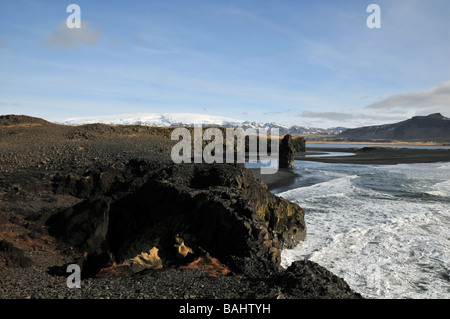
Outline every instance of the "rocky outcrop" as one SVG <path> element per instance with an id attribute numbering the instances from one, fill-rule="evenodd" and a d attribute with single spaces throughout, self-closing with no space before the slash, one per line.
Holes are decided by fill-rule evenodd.
<path id="1" fill-rule="evenodd" d="M 266 277 L 280 271 L 280 248 L 292 247 L 305 238 L 306 230 L 302 208 L 297 205 L 270 193 L 265 184 L 255 178 L 242 164 L 218 164 L 214 165 L 200 164 L 170 164 L 162 166 L 145 161 L 133 161 L 120 168 L 115 167 L 93 172 L 87 172 L 82 178 L 75 180 L 73 176 L 57 177 L 53 180 L 55 192 L 65 192 L 87 198 L 86 200 L 49 218 L 47 222 L 51 234 L 88 253 L 87 261 L 99 269 L 115 263 L 122 263 L 157 248 L 163 266 L 180 262 L 180 255 L 194 256 L 201 250 L 207 251 L 212 257 L 217 258 L 233 271 L 253 277 Z M 96 272 L 91 267 L 89 273 Z"/>
<path id="2" fill-rule="evenodd" d="M 295 145 L 294 147 L 292 136 L 288 134 L 289 135 L 285 135 L 281 141 L 279 149 L 279 168 L 292 169 L 294 168 L 294 161 L 296 150 Z"/>
<path id="3" fill-rule="evenodd" d="M 348 298 L 361 298 L 361 295 L 355 293 L 343 279 L 336 276 L 323 267 L 309 260 L 294 261 L 285 271 L 272 280 L 272 284 L 280 287 L 285 294 L 299 296 L 300 294 L 304 298 L 312 298 L 316 299 L 323 298 L 335 299 Z"/>

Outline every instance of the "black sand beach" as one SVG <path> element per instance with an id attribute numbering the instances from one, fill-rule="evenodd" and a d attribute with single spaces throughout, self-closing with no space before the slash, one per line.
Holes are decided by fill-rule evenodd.
<path id="1" fill-rule="evenodd" d="M 272 190 L 284 187 L 287 187 L 291 185 L 295 182 L 296 178 L 300 177 L 300 175 L 289 169 L 280 169 L 274 174 L 261 174 L 260 169 L 252 168 L 250 170 L 252 171 L 255 177 L 263 181 L 267 185 L 269 190 Z"/>
<path id="2" fill-rule="evenodd" d="M 306 152 L 298 153 L 295 158 L 297 160 L 322 162 L 327 163 L 367 164 L 393 165 L 397 164 L 418 163 L 425 163 L 442 162 L 450 161 L 450 149 L 429 149 L 415 148 L 389 147 L 376 147 L 352 148 L 332 148 L 328 147 L 318 148 L 307 148 Z M 353 153 L 355 155 L 347 156 L 323 156 L 311 157 L 308 155 L 317 155 L 330 153 L 335 152 Z"/>

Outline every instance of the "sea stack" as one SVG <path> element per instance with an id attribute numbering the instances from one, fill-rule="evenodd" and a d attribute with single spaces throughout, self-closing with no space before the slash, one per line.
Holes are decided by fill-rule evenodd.
<path id="1" fill-rule="evenodd" d="M 292 135 L 288 134 L 283 137 L 283 138 L 280 144 L 279 153 L 279 168 L 285 168 L 290 169 L 294 168 L 294 161 L 296 150 L 293 144 L 292 139 Z"/>

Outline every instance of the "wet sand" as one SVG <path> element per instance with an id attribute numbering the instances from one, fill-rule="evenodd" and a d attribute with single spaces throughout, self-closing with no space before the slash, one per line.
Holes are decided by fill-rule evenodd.
<path id="1" fill-rule="evenodd" d="M 381 145 L 379 144 L 387 145 L 395 147 L 410 146 L 450 146 L 450 144 L 448 143 L 421 142 L 385 142 L 357 141 L 335 141 L 329 140 L 331 141 L 318 140 L 316 141 L 312 139 L 309 139 L 309 143 L 314 144 L 322 144 L 327 145 L 325 144 L 342 145 L 347 145 L 352 144 L 357 145 L 361 144 L 372 145 Z M 308 143 L 306 146 L 308 147 Z"/>
<path id="2" fill-rule="evenodd" d="M 296 160 L 305 161 L 312 161 L 328 163 L 366 164 L 392 165 L 410 163 L 422 163 L 445 162 L 450 161 L 450 149 L 420 149 L 408 148 L 376 147 L 352 148 L 325 148 L 311 148 L 306 152 L 297 154 L 295 158 Z M 322 153 L 333 152 L 353 153 L 355 155 L 349 156 L 340 156 L 308 157 L 310 155 Z"/>
<path id="3" fill-rule="evenodd" d="M 250 170 L 252 171 L 255 177 L 263 181 L 267 185 L 269 190 L 273 191 L 271 190 L 287 187 L 294 184 L 296 179 L 301 176 L 293 171 L 295 170 L 285 169 L 280 169 L 274 174 L 261 174 L 260 169 L 258 168 L 251 168 Z"/>

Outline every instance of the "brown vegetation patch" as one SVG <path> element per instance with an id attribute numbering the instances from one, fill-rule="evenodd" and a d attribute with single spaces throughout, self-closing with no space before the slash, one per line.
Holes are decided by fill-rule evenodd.
<path id="1" fill-rule="evenodd" d="M 217 277 L 219 275 L 228 275 L 232 272 L 227 268 L 221 265 L 218 259 L 212 257 L 207 253 L 203 256 L 199 257 L 192 262 L 185 266 L 179 267 L 182 269 L 199 269 L 207 272 L 209 276 L 213 277 Z"/>

